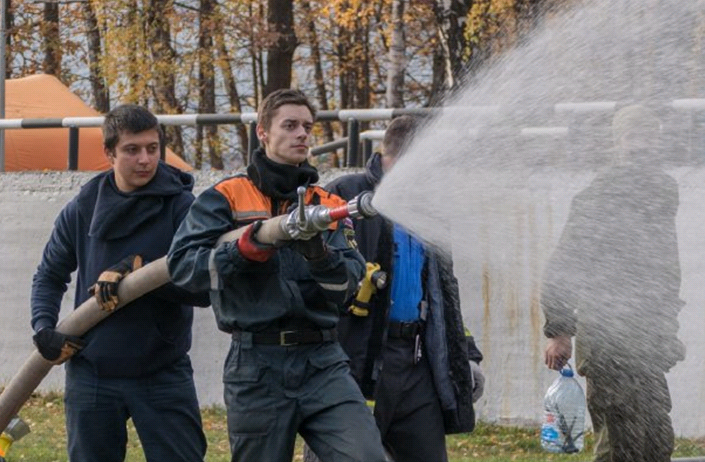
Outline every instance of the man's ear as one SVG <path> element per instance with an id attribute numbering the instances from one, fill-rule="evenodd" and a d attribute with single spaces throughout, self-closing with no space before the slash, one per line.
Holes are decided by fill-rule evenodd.
<path id="1" fill-rule="evenodd" d="M 258 123 L 256 127 L 256 133 L 257 137 L 263 145 L 265 143 L 267 139 L 267 135 L 265 129 Z"/>
<path id="2" fill-rule="evenodd" d="M 111 165 L 115 164 L 114 163 L 114 152 L 104 146 L 104 153 L 108 159 Z"/>

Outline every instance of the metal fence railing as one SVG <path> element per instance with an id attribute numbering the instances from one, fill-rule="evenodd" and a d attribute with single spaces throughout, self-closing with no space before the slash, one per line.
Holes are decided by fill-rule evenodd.
<path id="1" fill-rule="evenodd" d="M 421 108 L 419 109 L 364 109 L 319 111 L 316 118 L 316 122 L 327 121 L 337 121 L 347 123 L 347 136 L 342 144 L 339 140 L 334 142 L 336 147 L 327 151 L 315 150 L 319 154 L 344 147 L 346 151 L 346 166 L 356 166 L 361 165 L 360 148 L 360 142 L 373 139 L 366 135 L 361 137 L 360 130 L 360 122 L 389 120 L 402 114 L 428 115 L 432 114 L 438 110 Z M 105 117 L 97 116 L 95 117 L 36 118 L 14 119 L 0 119 L 0 130 L 20 129 L 65 128 L 69 130 L 68 163 L 68 170 L 77 170 L 78 166 L 79 129 L 89 127 L 100 127 Z M 158 122 L 165 126 L 181 125 L 186 126 L 200 125 L 245 124 L 248 128 L 248 136 L 249 142 L 247 156 L 259 145 L 255 132 L 257 113 L 243 113 L 239 114 L 195 114 L 173 115 L 157 115 Z M 4 145 L 0 156 L 0 171 L 4 171 Z"/>
<path id="2" fill-rule="evenodd" d="M 449 111 L 457 111 L 461 114 L 474 114 L 484 118 L 491 119 L 502 110 L 499 106 L 475 106 L 469 107 L 448 106 L 436 108 L 354 109 L 329 110 L 319 111 L 316 117 L 316 122 L 335 121 L 347 124 L 347 136 L 313 148 L 312 154 L 317 155 L 345 148 L 344 165 L 348 167 L 361 167 L 371 154 L 373 141 L 381 139 L 384 131 L 378 130 L 359 131 L 361 122 L 384 121 L 402 115 L 432 116 Z M 549 124 L 544 126 L 537 119 L 536 126 L 523 126 L 520 132 L 521 136 L 564 138 L 580 132 L 580 128 L 576 129 L 574 123 L 586 114 L 608 114 L 614 112 L 619 103 L 611 101 L 557 103 L 550 108 L 558 125 Z M 68 157 L 68 170 L 78 169 L 78 157 L 79 129 L 86 127 L 100 127 L 105 119 L 101 116 L 89 117 L 0 119 L 0 131 L 15 129 L 65 128 L 69 130 Z M 159 123 L 166 126 L 180 125 L 184 126 L 232 124 L 245 124 L 248 128 L 248 157 L 259 144 L 256 134 L 256 112 L 236 114 L 204 114 L 156 115 Z M 705 155 L 705 140 L 703 127 L 705 123 L 705 98 L 676 99 L 665 105 L 670 112 L 688 114 L 691 126 L 688 131 L 690 150 L 701 156 Z M 4 146 L 0 146 L 0 172 L 5 170 Z M 469 132 L 473 129 L 466 127 Z"/>

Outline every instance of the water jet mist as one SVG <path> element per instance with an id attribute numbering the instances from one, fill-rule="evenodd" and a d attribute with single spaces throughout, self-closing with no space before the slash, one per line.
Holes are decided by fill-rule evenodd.
<path id="1" fill-rule="evenodd" d="M 705 122 L 705 1 L 649 0 L 600 0 L 548 17 L 529 39 L 483 71 L 423 129 L 378 188 L 372 203 L 381 213 L 407 227 L 429 243 L 453 253 L 466 321 L 482 344 L 488 381 L 486 396 L 480 401 L 480 416 L 493 422 L 538 423 L 543 393 L 554 376 L 543 364 L 544 336 L 540 297 L 547 263 L 557 244 L 567 220 L 572 198 L 617 160 L 612 118 L 619 109 L 637 103 L 653 111 L 660 123 L 651 165 L 663 168 L 678 186 L 679 202 L 676 219 L 681 275 L 679 296 L 685 303 L 680 312 L 678 337 L 686 344 L 689 355 L 668 374 L 673 401 L 672 418 L 677 435 L 705 436 L 705 316 L 704 310 L 705 242 L 702 207 L 705 197 Z M 668 252 L 635 232 L 631 237 L 646 244 L 615 253 L 642 262 L 648 255 Z M 658 293 L 655 270 L 631 277 L 630 283 Z M 629 199 L 629 187 L 621 198 L 641 210 L 653 208 L 663 199 L 657 189 L 647 204 Z M 614 217 L 606 210 L 592 219 L 607 223 Z M 569 273 L 564 276 L 573 285 L 579 284 L 581 276 Z M 618 294 L 619 282 L 610 287 Z"/>

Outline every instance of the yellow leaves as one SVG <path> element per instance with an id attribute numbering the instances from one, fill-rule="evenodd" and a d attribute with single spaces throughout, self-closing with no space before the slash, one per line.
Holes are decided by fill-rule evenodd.
<path id="1" fill-rule="evenodd" d="M 476 46 L 480 46 L 498 52 L 511 46 L 515 43 L 521 26 L 521 19 L 518 15 L 522 0 L 478 0 L 473 5 L 468 14 L 465 35 L 467 42 Z"/>
<path id="2" fill-rule="evenodd" d="M 369 24 L 371 20 L 375 15 L 376 8 L 380 8 L 381 5 L 388 4 L 389 0 L 380 1 L 360 0 L 332 0 L 329 4 L 330 13 L 338 26 L 345 29 L 354 29 L 358 27 L 363 27 Z"/>

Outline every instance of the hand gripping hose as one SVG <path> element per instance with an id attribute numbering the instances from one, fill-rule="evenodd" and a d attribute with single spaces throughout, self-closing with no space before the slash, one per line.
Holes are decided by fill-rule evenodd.
<path id="1" fill-rule="evenodd" d="M 5 429 L 13 417 L 17 415 L 20 409 L 51 369 L 54 364 L 43 358 L 36 349 L 20 368 L 7 385 L 0 396 L 0 429 Z M 118 286 L 119 303 L 115 310 L 170 281 L 166 260 L 165 256 L 127 275 Z M 112 313 L 101 310 L 92 296 L 59 322 L 56 329 L 60 333 L 76 336 L 81 336 Z M 315 223 L 323 231 L 331 222 L 346 218 L 362 218 L 374 216 L 376 212 L 371 205 L 372 193 L 362 193 L 366 196 L 358 196 L 345 205 L 334 209 L 329 209 L 323 206 L 316 206 Z M 281 215 L 264 221 L 257 235 L 257 240 L 265 244 L 291 239 L 284 230 L 282 224 L 288 215 Z M 218 240 L 218 244 L 223 242 L 236 240 L 247 227 L 242 227 L 225 234 Z"/>

